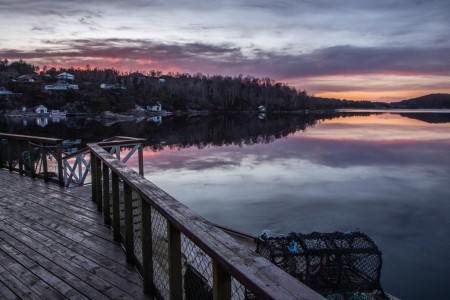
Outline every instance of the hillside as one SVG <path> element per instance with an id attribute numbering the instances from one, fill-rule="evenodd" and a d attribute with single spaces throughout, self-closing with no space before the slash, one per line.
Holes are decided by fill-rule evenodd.
<path id="1" fill-rule="evenodd" d="M 427 109 L 438 109 L 445 108 L 450 109 L 450 94 L 431 94 L 423 96 L 398 102 L 391 102 L 391 108 L 403 108 L 418 109 L 422 108 Z"/>

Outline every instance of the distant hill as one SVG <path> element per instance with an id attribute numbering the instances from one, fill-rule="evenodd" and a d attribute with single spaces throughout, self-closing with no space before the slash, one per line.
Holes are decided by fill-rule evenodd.
<path id="1" fill-rule="evenodd" d="M 450 109 L 450 94 L 429 94 L 421 97 L 405 100 L 398 102 L 394 102 L 390 103 L 391 108 L 402 108 L 421 109 L 419 108 L 428 109 L 438 109 L 445 108 Z"/>

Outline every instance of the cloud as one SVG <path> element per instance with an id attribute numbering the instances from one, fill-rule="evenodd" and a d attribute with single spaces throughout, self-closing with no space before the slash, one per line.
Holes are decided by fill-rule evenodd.
<path id="1" fill-rule="evenodd" d="M 176 66 L 180 69 L 192 72 L 238 74 L 242 73 L 259 76 L 268 76 L 279 79 L 319 76 L 367 74 L 387 74 L 410 75 L 424 74 L 450 75 L 450 61 L 448 55 L 450 48 L 394 48 L 338 46 L 320 49 L 304 54 L 286 54 L 255 49 L 249 54 L 245 54 L 242 49 L 231 44 L 189 43 L 166 43 L 141 39 L 77 39 L 73 40 L 46 40 L 42 43 L 52 47 L 30 51 L 25 51 L 13 49 L 0 49 L 0 55 L 4 57 L 30 59 L 61 59 L 62 64 L 67 59 L 69 63 L 77 60 L 84 61 L 90 59 L 109 60 L 107 59 L 122 60 L 129 62 L 135 60 L 148 67 L 157 62 L 159 66 Z M 91 21 L 85 17 L 79 21 L 85 23 Z"/>

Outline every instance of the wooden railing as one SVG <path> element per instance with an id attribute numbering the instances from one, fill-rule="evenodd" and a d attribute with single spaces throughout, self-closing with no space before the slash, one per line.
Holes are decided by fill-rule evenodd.
<path id="1" fill-rule="evenodd" d="M 47 182 L 53 182 L 65 187 L 73 185 L 80 186 L 86 184 L 85 180 L 90 178 L 91 166 L 90 160 L 83 157 L 89 154 L 89 149 L 85 148 L 67 156 L 62 150 L 62 139 L 0 133 L 0 168 L 4 168 L 9 170 L 18 172 L 22 175 L 43 179 Z M 139 173 L 143 176 L 143 146 L 146 139 L 118 136 L 96 143 L 115 155 L 117 159 L 126 162 L 136 151 L 138 154 L 138 163 Z M 125 148 L 131 149 L 125 156 L 121 158 L 121 151 Z M 50 171 L 49 164 L 53 164 L 51 169 Z"/>
<path id="2" fill-rule="evenodd" d="M 59 139 L 20 135 L 0 133 L 0 167 L 9 169 L 11 171 L 16 171 L 21 174 L 44 179 L 46 182 L 51 181 L 63 186 L 63 169 L 61 147 L 62 140 Z M 54 156 L 56 163 L 56 172 L 49 172 L 48 165 L 49 155 Z"/>
<path id="3" fill-rule="evenodd" d="M 92 178 L 92 198 L 97 204 L 98 210 L 104 212 L 104 223 L 112 227 L 115 240 L 121 243 L 125 251 L 127 262 L 135 264 L 144 279 L 145 290 L 156 299 L 210 299 L 212 295 L 214 299 L 323 299 L 321 296 L 265 259 L 246 248 L 231 237 L 195 213 L 187 207 L 116 159 L 97 144 L 88 144 L 91 154 Z"/>

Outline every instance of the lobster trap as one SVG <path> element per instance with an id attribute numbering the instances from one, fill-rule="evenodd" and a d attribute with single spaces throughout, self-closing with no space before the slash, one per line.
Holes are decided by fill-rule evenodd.
<path id="1" fill-rule="evenodd" d="M 282 236 L 271 236 L 268 232 L 263 232 L 258 239 L 256 252 L 260 254 L 314 290 L 326 297 L 335 299 L 360 298 L 356 295 L 369 294 L 375 294 L 382 298 L 386 297 L 381 287 L 380 281 L 382 262 L 381 252 L 375 244 L 366 234 L 359 232 L 341 233 L 343 232 L 325 233 L 314 232 L 309 234 L 293 233 Z"/>

